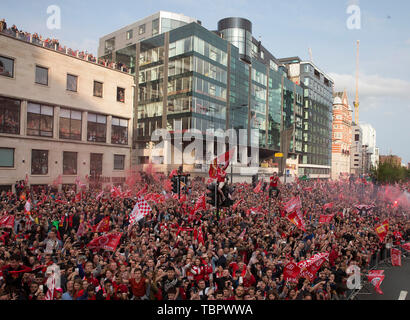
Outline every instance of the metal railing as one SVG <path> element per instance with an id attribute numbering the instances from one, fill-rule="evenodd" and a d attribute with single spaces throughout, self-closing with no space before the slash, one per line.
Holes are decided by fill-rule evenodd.
<path id="1" fill-rule="evenodd" d="M 41 40 L 36 34 L 32 34 L 23 32 L 15 31 L 11 29 L 3 29 L 0 33 L 10 36 L 19 40 L 23 41 L 39 46 L 53 50 L 61 53 L 97 64 L 126 73 L 130 73 L 132 71 L 120 63 L 113 62 L 102 59 L 98 59 L 91 54 L 87 54 L 78 50 L 75 51 L 70 48 L 64 47 L 59 44 L 58 41 L 49 39 Z"/>
<path id="2" fill-rule="evenodd" d="M 392 267 L 391 260 L 391 248 L 399 249 L 401 251 L 402 263 L 404 259 L 409 259 L 410 255 L 400 246 L 391 245 L 393 246 L 386 247 L 386 246 L 376 252 L 372 255 L 368 265 L 363 269 L 361 271 L 361 278 L 360 276 L 361 284 L 361 288 L 359 289 L 348 290 L 346 296 L 346 300 L 352 300 L 356 299 L 357 295 L 368 294 L 374 294 L 374 287 L 368 280 L 367 273 L 372 270 L 376 270 L 380 268 L 386 269 L 387 268 Z"/>

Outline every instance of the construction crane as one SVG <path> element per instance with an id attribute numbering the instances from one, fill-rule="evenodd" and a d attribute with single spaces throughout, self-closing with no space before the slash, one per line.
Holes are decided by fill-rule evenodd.
<path id="1" fill-rule="evenodd" d="M 359 50 L 360 42 L 361 41 L 357 40 L 357 48 L 356 67 L 356 95 L 354 103 L 355 115 L 355 122 L 357 126 L 359 123 Z"/>

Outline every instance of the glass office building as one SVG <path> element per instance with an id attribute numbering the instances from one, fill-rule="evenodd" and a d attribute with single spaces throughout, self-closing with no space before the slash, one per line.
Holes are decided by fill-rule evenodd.
<path id="1" fill-rule="evenodd" d="M 122 62 L 130 66 L 136 77 L 134 137 L 133 148 L 138 151 L 149 146 L 153 130 L 164 128 L 174 133 L 194 128 L 204 133 L 209 129 L 244 129 L 248 130 L 257 129 L 259 133 L 260 160 L 271 158 L 280 150 L 280 131 L 290 127 L 295 129 L 289 152 L 296 154 L 302 152 L 302 126 L 303 88 L 288 79 L 286 72 L 271 61 L 267 62 L 255 56 L 250 57 L 251 63 L 247 62 L 239 48 L 225 39 L 217 32 L 212 32 L 195 23 L 191 23 L 150 38 L 118 51 L 115 56 Z M 146 163 L 147 157 L 139 153 L 135 164 Z"/>

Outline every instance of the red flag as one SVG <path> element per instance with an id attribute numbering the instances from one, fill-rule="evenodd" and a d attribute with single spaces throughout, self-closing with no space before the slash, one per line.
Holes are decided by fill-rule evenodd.
<path id="1" fill-rule="evenodd" d="M 184 194 L 180 197 L 179 202 L 179 203 L 183 203 L 187 201 L 187 197 L 186 194 Z"/>
<path id="2" fill-rule="evenodd" d="M 14 223 L 15 217 L 12 215 L 8 216 L 0 217 L 0 227 L 9 228 L 14 228 Z"/>
<path id="3" fill-rule="evenodd" d="M 391 248 L 391 260 L 392 266 L 401 266 L 401 251 L 399 249 Z"/>
<path id="4" fill-rule="evenodd" d="M 202 230 L 202 227 L 199 227 L 198 229 L 197 236 L 197 240 L 199 244 L 200 242 L 203 246 L 205 244 L 204 242 Z"/>
<path id="5" fill-rule="evenodd" d="M 380 286 L 385 277 L 383 273 L 385 271 L 381 270 L 370 270 L 368 274 L 368 281 L 372 283 L 375 287 L 376 292 L 380 294 L 384 294 L 383 293 L 380 288 Z"/>
<path id="6" fill-rule="evenodd" d="M 122 234 L 123 233 L 113 233 L 95 238 L 89 243 L 86 245 L 91 249 L 96 250 L 103 249 L 109 251 L 115 251 L 120 241 Z"/>
<path id="7" fill-rule="evenodd" d="M 290 262 L 286 264 L 283 270 L 283 274 L 284 280 L 293 283 L 298 283 L 299 276 L 301 271 L 297 264 L 294 262 Z"/>
<path id="8" fill-rule="evenodd" d="M 319 270 L 323 263 L 327 260 L 329 256 L 328 252 L 324 253 L 320 253 L 315 255 L 309 259 L 304 261 L 299 262 L 298 265 L 302 270 L 300 274 L 301 277 L 304 277 L 312 281 L 315 279 L 317 271 Z"/>
<path id="9" fill-rule="evenodd" d="M 400 246 L 407 251 L 410 251 L 410 242 L 408 243 L 406 243 L 402 245 Z"/>
<path id="10" fill-rule="evenodd" d="M 129 227 L 130 227 L 135 223 L 142 219 L 152 211 L 152 209 L 151 208 L 143 197 L 139 197 L 130 215 L 129 220 Z"/>
<path id="11" fill-rule="evenodd" d="M 178 174 L 177 170 L 175 169 L 173 170 L 172 170 L 169 176 L 169 180 L 170 179 L 174 176 Z"/>
<path id="12" fill-rule="evenodd" d="M 145 184 L 144 188 L 139 191 L 136 195 L 136 198 L 138 198 L 142 195 L 146 193 L 148 189 L 148 184 Z"/>
<path id="13" fill-rule="evenodd" d="M 104 192 L 103 190 L 97 195 L 96 200 L 99 201 L 99 199 L 103 196 Z"/>
<path id="14" fill-rule="evenodd" d="M 110 229 L 110 217 L 108 216 L 106 216 L 98 223 L 99 224 L 93 227 L 93 232 L 99 232 L 103 233 L 104 232 L 108 232 Z"/>
<path id="15" fill-rule="evenodd" d="M 334 203 L 332 202 L 330 203 L 328 203 L 323 206 L 323 210 L 330 209 L 332 208 Z"/>
<path id="16" fill-rule="evenodd" d="M 387 235 L 389 224 L 387 218 L 382 224 L 376 225 L 375 230 L 381 242 L 383 242 L 386 235 Z"/>
<path id="17" fill-rule="evenodd" d="M 393 233 L 395 238 L 399 240 L 403 239 L 402 234 L 400 231 L 394 231 Z"/>
<path id="18" fill-rule="evenodd" d="M 239 200 L 235 202 L 233 206 L 233 210 L 236 210 L 237 206 L 244 201 L 243 199 L 239 199 Z"/>
<path id="19" fill-rule="evenodd" d="M 299 197 L 295 197 L 288 201 L 289 202 L 284 203 L 284 208 L 287 213 L 290 213 L 296 210 L 297 209 L 301 209 L 301 202 Z"/>
<path id="20" fill-rule="evenodd" d="M 117 187 L 113 186 L 112 185 L 111 191 L 110 189 L 111 195 L 112 198 L 116 198 L 121 196 L 121 192 L 120 191 Z"/>
<path id="21" fill-rule="evenodd" d="M 261 192 L 262 186 L 262 180 L 260 180 L 258 184 L 254 189 L 253 191 L 256 193 L 257 193 Z"/>
<path id="22" fill-rule="evenodd" d="M 243 239 L 246 233 L 246 227 L 241 233 L 239 236 L 240 239 Z"/>
<path id="23" fill-rule="evenodd" d="M 334 216 L 334 214 L 330 214 L 328 215 L 321 215 L 319 221 L 319 223 L 323 224 L 328 223 L 330 223 Z"/>
<path id="24" fill-rule="evenodd" d="M 81 200 L 81 191 L 79 192 L 75 195 L 75 200 L 76 202 L 80 202 Z"/>
<path id="25" fill-rule="evenodd" d="M 294 224 L 300 229 L 304 231 L 305 231 L 305 223 L 303 219 L 303 217 L 301 217 L 301 214 L 299 210 L 292 212 L 286 216 L 288 220 L 292 222 Z"/>
<path id="26" fill-rule="evenodd" d="M 196 212 L 201 209 L 204 210 L 206 210 L 206 199 L 205 195 L 203 195 L 199 197 L 195 204 L 194 211 L 195 212 Z"/>

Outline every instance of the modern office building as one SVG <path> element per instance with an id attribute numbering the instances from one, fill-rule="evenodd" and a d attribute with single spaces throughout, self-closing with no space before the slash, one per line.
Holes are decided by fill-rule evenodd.
<path id="1" fill-rule="evenodd" d="M 74 184 L 77 177 L 89 186 L 106 186 L 112 184 L 121 184 L 125 179 L 125 172 L 130 166 L 132 135 L 134 77 L 129 74 L 97 64 L 67 53 L 59 45 L 51 46 L 44 42 L 14 33 L 0 33 L 0 187 L 3 191 L 12 189 L 16 180 L 24 180 L 27 173 L 30 186 L 52 184 L 60 175 L 63 186 Z"/>
<path id="2" fill-rule="evenodd" d="M 201 24 L 199 20 L 181 14 L 164 11 L 160 11 L 150 16 L 142 19 L 113 32 L 104 36 L 99 39 L 98 57 L 113 61 L 120 61 L 133 68 L 135 67 L 135 60 L 129 61 L 128 58 L 133 56 L 129 54 L 129 49 L 138 42 L 169 31 L 187 24 L 194 22 Z"/>
<path id="3" fill-rule="evenodd" d="M 303 61 L 298 57 L 291 57 L 278 60 L 287 67 L 289 78 L 298 85 L 302 86 L 303 90 L 303 132 L 302 155 L 299 165 L 299 175 L 307 175 L 312 178 L 318 178 L 329 179 L 331 175 L 332 137 L 332 120 L 333 98 L 333 82 L 331 78 L 310 61 Z"/>
<path id="4" fill-rule="evenodd" d="M 351 155 L 350 172 L 351 174 L 358 175 L 363 174 L 363 159 L 362 136 L 362 131 L 359 125 L 358 125 L 354 122 L 352 122 L 352 136 Z"/>
<path id="5" fill-rule="evenodd" d="M 362 138 L 362 142 L 364 146 L 367 146 L 367 150 L 370 155 L 369 162 L 368 166 L 367 166 L 366 170 L 370 170 L 371 167 L 376 167 L 377 165 L 376 144 L 376 131 L 370 124 L 364 123 L 360 123 L 360 126 L 362 130 L 363 135 Z"/>
<path id="6" fill-rule="evenodd" d="M 238 144 L 249 145 L 251 128 L 259 131 L 259 161 L 270 159 L 274 166 L 274 153 L 280 151 L 280 131 L 289 128 L 294 128 L 294 134 L 290 137 L 289 146 L 290 157 L 297 158 L 302 151 L 303 88 L 288 78 L 287 68 L 280 68 L 277 59 L 252 36 L 252 25 L 250 21 L 240 18 L 227 18 L 219 22 L 217 31 L 210 31 L 195 22 L 171 30 L 141 41 L 112 53 L 117 60 L 129 65 L 136 76 L 136 88 L 133 155 L 133 165 L 145 164 L 153 160 L 152 151 L 156 144 L 150 139 L 154 130 L 162 128 L 169 130 L 172 135 L 172 147 L 170 153 L 167 149 L 155 159 L 166 164 L 172 158 L 174 165 L 178 165 L 176 153 L 182 150 L 175 139 L 175 134 L 185 132 L 189 129 L 198 129 L 204 136 L 207 129 L 238 130 L 246 130 L 248 139 Z M 199 161 L 193 165 L 183 169 L 206 173 L 209 168 Z M 215 150 L 205 150 L 205 143 L 202 156 L 206 160 L 212 159 Z M 163 171 L 171 170 L 172 166 L 163 165 Z M 190 142 L 185 142 L 181 144 L 185 148 Z"/>
<path id="7" fill-rule="evenodd" d="M 331 176 L 332 180 L 337 180 L 340 178 L 347 178 L 350 174 L 350 155 L 352 140 L 352 109 L 348 102 L 346 89 L 344 92 L 337 92 L 334 94 L 333 111 L 332 155 Z"/>

